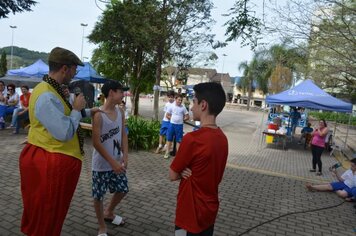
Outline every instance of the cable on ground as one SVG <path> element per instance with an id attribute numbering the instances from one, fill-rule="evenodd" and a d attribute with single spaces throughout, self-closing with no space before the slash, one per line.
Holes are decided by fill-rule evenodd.
<path id="1" fill-rule="evenodd" d="M 313 212 L 323 210 L 334 208 L 339 206 L 346 202 L 344 201 L 340 203 L 335 205 L 319 208 L 315 209 L 300 211 L 296 212 L 292 212 L 284 214 L 267 221 L 261 223 L 248 229 L 242 233 L 240 234 L 237 235 L 239 236 L 243 235 L 245 234 L 256 228 L 268 223 L 272 222 L 280 218 L 290 215 Z"/>

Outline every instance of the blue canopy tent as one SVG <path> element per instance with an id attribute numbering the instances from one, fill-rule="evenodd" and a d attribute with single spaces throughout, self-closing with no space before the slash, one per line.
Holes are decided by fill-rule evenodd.
<path id="1" fill-rule="evenodd" d="M 47 64 L 45 63 L 40 59 L 36 61 L 36 62 L 29 66 L 24 68 L 9 70 L 7 73 L 7 75 L 15 76 L 30 77 L 42 78 L 45 74 L 48 74 L 49 68 Z"/>
<path id="2" fill-rule="evenodd" d="M 0 78 L 0 80 L 4 81 L 7 84 L 12 83 L 16 86 L 26 85 L 32 88 L 42 81 L 43 76 L 48 73 L 49 69 L 48 65 L 45 63 L 40 59 L 36 61 L 36 62 L 29 66 L 24 68 L 9 70 L 6 75 L 5 77 Z"/>
<path id="3" fill-rule="evenodd" d="M 352 113 L 352 104 L 345 102 L 334 97 L 330 95 L 321 89 L 310 80 L 306 80 L 298 85 L 290 89 L 280 93 L 273 95 L 267 96 L 266 103 L 272 105 L 286 105 L 298 107 L 302 107 L 316 109 L 331 111 L 341 112 L 348 113 Z"/>
<path id="4" fill-rule="evenodd" d="M 298 85 L 290 89 L 274 95 L 267 96 L 266 103 L 272 105 L 284 105 L 316 109 L 330 111 L 341 112 L 346 113 L 350 113 L 350 116 L 348 128 L 350 125 L 352 109 L 352 104 L 343 101 L 332 96 L 321 89 L 310 80 L 309 79 L 304 81 Z M 348 130 L 347 128 L 347 132 L 344 144 L 345 148 L 348 134 Z M 334 134 L 335 136 L 335 129 Z"/>
<path id="5" fill-rule="evenodd" d="M 93 83 L 104 83 L 108 80 L 107 79 L 99 75 L 95 70 L 90 64 L 89 62 L 84 62 L 84 66 L 78 66 L 77 69 L 77 73 L 75 77 L 74 76 L 74 80 L 84 80 Z"/>

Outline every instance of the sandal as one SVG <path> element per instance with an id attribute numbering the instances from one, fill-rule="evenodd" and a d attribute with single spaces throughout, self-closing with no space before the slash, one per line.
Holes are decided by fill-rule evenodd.
<path id="1" fill-rule="evenodd" d="M 117 215 L 115 215 L 113 219 L 111 218 L 104 218 L 104 220 L 111 223 L 112 224 L 119 226 L 123 226 L 125 223 L 125 222 L 121 216 Z"/>

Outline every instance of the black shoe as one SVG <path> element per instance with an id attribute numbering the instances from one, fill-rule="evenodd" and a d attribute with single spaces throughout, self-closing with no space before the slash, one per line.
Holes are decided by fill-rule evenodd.
<path id="1" fill-rule="evenodd" d="M 317 172 L 316 174 L 317 176 L 321 176 L 322 174 L 322 172 Z"/>
<path id="2" fill-rule="evenodd" d="M 312 170 L 308 170 L 311 172 L 316 172 L 316 169 L 310 169 Z"/>

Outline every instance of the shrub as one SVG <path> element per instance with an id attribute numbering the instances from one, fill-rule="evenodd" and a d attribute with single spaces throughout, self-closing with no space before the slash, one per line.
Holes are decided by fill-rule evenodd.
<path id="1" fill-rule="evenodd" d="M 311 116 L 318 120 L 323 119 L 324 119 L 327 121 L 337 121 L 337 123 L 348 124 L 349 120 L 349 114 L 332 112 L 309 112 L 309 116 Z M 351 119 L 351 125 L 356 126 L 356 117 L 352 116 Z"/>
<path id="2" fill-rule="evenodd" d="M 151 121 L 135 116 L 131 116 L 127 121 L 127 125 L 129 132 L 128 137 L 129 147 L 136 150 L 142 149 L 147 150 L 151 149 L 158 145 L 159 137 L 160 122 L 158 121 Z"/>

